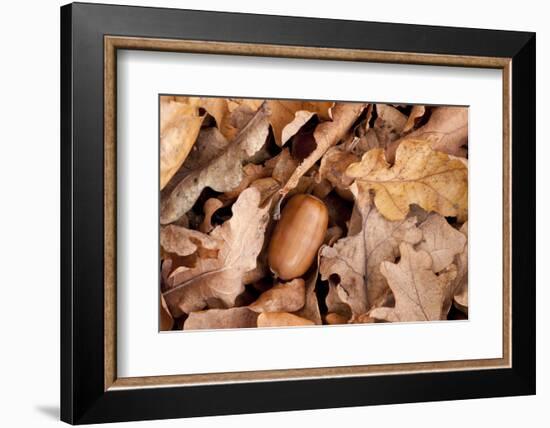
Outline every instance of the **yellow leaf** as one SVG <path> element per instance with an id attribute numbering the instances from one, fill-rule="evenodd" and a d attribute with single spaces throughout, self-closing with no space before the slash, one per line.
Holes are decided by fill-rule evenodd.
<path id="1" fill-rule="evenodd" d="M 428 211 L 435 211 L 444 216 L 456 216 L 461 223 L 467 219 L 468 201 L 468 174 L 467 165 L 461 160 L 456 159 L 444 153 L 433 150 L 430 142 L 419 140 L 408 140 L 401 143 L 397 150 L 395 163 L 392 167 L 387 163 L 382 149 L 373 149 L 366 153 L 360 162 L 350 165 L 346 171 L 347 175 L 355 179 L 360 190 L 364 192 L 373 191 L 375 195 L 374 202 L 380 213 L 390 220 L 394 221 L 404 219 L 409 211 L 409 204 L 416 204 Z"/>

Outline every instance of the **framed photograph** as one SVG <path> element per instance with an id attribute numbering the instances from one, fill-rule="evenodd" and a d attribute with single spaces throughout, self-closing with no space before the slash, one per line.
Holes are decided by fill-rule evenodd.
<path id="1" fill-rule="evenodd" d="M 535 37 L 533 33 L 75 3 L 61 8 L 61 244 L 61 419 L 75 424 L 535 394 Z"/>

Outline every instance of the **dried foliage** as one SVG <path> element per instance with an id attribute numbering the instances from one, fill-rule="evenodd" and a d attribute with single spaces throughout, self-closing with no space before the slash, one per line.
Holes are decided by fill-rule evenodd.
<path id="1" fill-rule="evenodd" d="M 468 246 L 467 242 L 468 192 L 468 108 L 438 107 L 341 102 L 162 96 L 160 102 L 160 243 L 161 263 L 160 330 L 178 330 L 329 325 L 355 323 L 433 321 L 468 316 Z M 294 275 L 276 277 L 282 264 L 301 267 Z M 273 242 L 274 230 L 279 223 L 295 230 L 286 230 Z"/>

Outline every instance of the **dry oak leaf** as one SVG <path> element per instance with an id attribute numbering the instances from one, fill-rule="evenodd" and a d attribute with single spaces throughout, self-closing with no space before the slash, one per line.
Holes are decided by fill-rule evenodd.
<path id="1" fill-rule="evenodd" d="M 167 307 L 164 299 L 161 294 L 159 299 L 160 305 L 160 331 L 168 331 L 172 330 L 174 324 L 174 320 Z"/>
<path id="2" fill-rule="evenodd" d="M 344 315 L 354 317 L 366 312 L 368 308 L 368 304 L 365 278 L 366 261 L 364 239 L 361 233 L 353 236 L 340 239 L 332 247 L 324 246 L 320 252 L 320 267 L 321 279 L 329 281 L 329 292 L 326 301 L 329 312 L 335 312 Z"/>
<path id="3" fill-rule="evenodd" d="M 228 112 L 223 118 L 221 122 L 217 125 L 223 135 L 230 140 L 233 140 L 236 136 L 252 118 L 264 101 L 261 99 L 242 99 L 230 98 L 228 99 L 223 99 L 227 102 Z"/>
<path id="4" fill-rule="evenodd" d="M 272 288 L 261 294 L 257 300 L 248 306 L 250 310 L 257 312 L 293 312 L 302 308 L 305 303 L 305 283 L 303 279 L 298 278 L 286 283 L 279 283 Z"/>
<path id="5" fill-rule="evenodd" d="M 185 256 L 193 254 L 197 252 L 206 251 L 210 252 L 219 250 L 221 243 L 217 240 L 202 232 L 174 225 L 169 225 L 160 228 L 160 242 L 161 246 L 166 252 L 176 254 L 180 256 Z"/>
<path id="6" fill-rule="evenodd" d="M 209 233 L 214 227 L 212 224 L 212 217 L 215 212 L 219 209 L 225 205 L 220 199 L 214 198 L 209 198 L 204 204 L 203 209 L 204 213 L 204 217 L 199 227 L 200 232 L 205 233 Z"/>
<path id="7" fill-rule="evenodd" d="M 227 221 L 213 230 L 209 236 L 213 239 L 222 243 L 216 259 L 205 259 L 199 258 L 195 267 L 189 268 L 184 266 L 176 269 L 171 275 L 178 278 L 173 287 L 164 293 L 165 300 L 172 314 L 177 317 L 184 313 L 188 313 L 202 309 L 207 306 L 209 300 L 219 300 L 227 307 L 234 306 L 235 298 L 244 291 L 243 278 L 245 273 L 256 268 L 257 258 L 263 246 L 265 232 L 269 219 L 270 204 L 260 208 L 260 195 L 257 189 L 249 188 L 242 192 L 232 208 L 232 217 Z"/>
<path id="8" fill-rule="evenodd" d="M 322 120 L 331 120 L 331 109 L 334 105 L 334 102 L 317 102 L 303 101 L 281 100 L 268 100 L 267 103 L 270 113 L 270 121 L 275 139 L 276 145 L 282 146 L 293 136 L 298 132 L 300 128 L 304 125 L 316 114 Z"/>
<path id="9" fill-rule="evenodd" d="M 306 319 L 318 325 L 322 325 L 322 321 L 316 291 L 316 285 L 319 272 L 319 254 L 318 252 L 315 270 L 314 268 L 305 276 L 305 303 L 303 307 L 293 313 L 299 317 Z"/>
<path id="10" fill-rule="evenodd" d="M 235 188 L 228 191 L 224 193 L 222 199 L 225 200 L 231 200 L 237 198 L 240 193 L 246 188 L 249 187 L 252 182 L 258 179 L 267 177 L 271 175 L 272 169 L 268 167 L 262 165 L 258 165 L 251 163 L 243 166 L 243 176 L 241 181 Z"/>
<path id="11" fill-rule="evenodd" d="M 414 245 L 421 241 L 423 234 L 416 226 L 416 219 L 412 217 L 397 221 L 390 221 L 380 214 L 376 207 L 372 205 L 370 194 L 361 194 L 355 182 L 350 189 L 355 196 L 357 209 L 361 215 L 361 229 L 364 242 L 366 261 L 366 273 L 367 295 L 370 306 L 378 306 L 384 301 L 389 290 L 386 279 L 379 269 L 382 262 L 394 262 L 399 255 L 399 245 L 404 242 Z"/>
<path id="12" fill-rule="evenodd" d="M 345 324 L 349 323 L 348 322 L 348 318 L 347 317 L 335 312 L 331 312 L 326 315 L 325 318 L 326 323 L 330 325 Z"/>
<path id="13" fill-rule="evenodd" d="M 433 260 L 432 268 L 435 273 L 440 272 L 452 263 L 457 255 L 463 253 L 466 243 L 466 237 L 460 232 L 455 229 L 440 215 L 436 213 L 431 213 L 423 223 L 418 227 L 422 230 L 423 238 L 417 248 L 428 252 Z"/>
<path id="14" fill-rule="evenodd" d="M 252 328 L 257 326 L 257 314 L 245 307 L 237 307 L 228 309 L 212 309 L 190 313 L 183 326 L 183 330 L 210 329 L 239 328 Z"/>
<path id="15" fill-rule="evenodd" d="M 174 222 L 192 208 L 204 188 L 209 187 L 218 192 L 226 192 L 232 190 L 240 184 L 244 176 L 243 164 L 262 148 L 266 141 L 269 126 L 266 109 L 261 107 L 254 117 L 224 151 L 202 168 L 191 172 L 177 184 L 169 195 L 161 201 L 161 210 L 160 221 L 162 225 Z"/>
<path id="16" fill-rule="evenodd" d="M 468 246 L 466 241 L 463 251 L 455 257 L 455 264 L 456 264 L 458 273 L 453 285 L 454 293 L 454 300 L 461 308 L 468 308 Z M 467 239 L 468 235 L 468 221 L 461 226 L 460 231 Z"/>
<path id="17" fill-rule="evenodd" d="M 336 103 L 331 110 L 332 114 L 332 120 L 320 123 L 316 127 L 313 134 L 316 145 L 315 149 L 298 165 L 284 186 L 281 190 L 281 194 L 284 196 L 297 186 L 301 178 L 326 152 L 331 147 L 335 145 L 342 139 L 358 117 L 359 117 L 366 105 L 361 103 Z"/>
<path id="18" fill-rule="evenodd" d="M 406 123 L 402 131 L 403 133 L 407 133 L 413 129 L 418 121 L 423 117 L 426 111 L 425 106 L 421 105 L 413 105 L 410 113 Z"/>
<path id="19" fill-rule="evenodd" d="M 396 264 L 384 261 L 379 268 L 386 278 L 395 298 L 395 308 L 381 307 L 372 309 L 369 313 L 369 317 L 394 322 L 425 321 L 442 320 L 447 318 L 448 303 L 452 296 L 452 281 L 457 277 L 456 266 L 453 264 L 437 276 L 432 269 L 432 259 L 426 251 L 420 250 L 416 251 L 410 244 L 402 243 L 400 247 L 401 260 Z"/>
<path id="20" fill-rule="evenodd" d="M 160 104 L 160 189 L 162 190 L 181 166 L 187 157 L 198 136 L 204 117 L 199 114 L 199 106 L 195 103 L 189 103 L 179 102 L 170 97 L 161 97 Z"/>
<path id="21" fill-rule="evenodd" d="M 348 166 L 361 160 L 358 156 L 345 150 L 343 146 L 339 145 L 328 149 L 324 156 L 322 157 L 319 172 L 319 179 L 326 179 L 334 186 L 341 189 L 347 189 L 351 183 L 350 178 L 344 174 Z"/>
<path id="22" fill-rule="evenodd" d="M 296 315 L 290 313 L 282 312 L 266 312 L 259 314 L 257 321 L 257 327 L 277 327 L 300 326 L 304 326 L 315 325 L 314 322 Z"/>
<path id="23" fill-rule="evenodd" d="M 378 116 L 374 123 L 373 129 L 380 146 L 385 147 L 390 143 L 398 139 L 402 133 L 407 121 L 407 117 L 396 108 L 392 106 L 384 104 L 376 104 L 376 109 Z"/>
<path id="24" fill-rule="evenodd" d="M 375 193 L 374 202 L 381 214 L 391 221 L 403 220 L 409 212 L 409 205 L 415 203 L 427 211 L 434 211 L 446 216 L 456 216 L 460 222 L 467 220 L 468 198 L 468 173 L 467 166 L 461 161 L 446 154 L 432 149 L 428 141 L 406 140 L 397 149 L 395 165 L 391 166 L 387 163 L 382 149 L 375 149 L 366 153 L 359 163 L 351 164 L 345 174 L 355 179 L 359 190 L 364 193 L 371 191 Z"/>
<path id="25" fill-rule="evenodd" d="M 408 139 L 416 139 L 429 141 L 432 145 L 433 149 L 455 156 L 466 157 L 467 151 L 464 146 L 466 146 L 468 141 L 468 108 L 464 107 L 436 107 L 433 110 L 427 123 L 423 126 L 402 138 L 392 143 L 388 146 L 386 155 L 389 163 L 392 163 L 398 146 L 404 141 Z"/>

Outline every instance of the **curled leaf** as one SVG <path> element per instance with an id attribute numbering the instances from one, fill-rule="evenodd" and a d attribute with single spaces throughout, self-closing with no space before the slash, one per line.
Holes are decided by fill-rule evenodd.
<path id="1" fill-rule="evenodd" d="M 213 214 L 225 204 L 222 201 L 216 198 L 209 198 L 205 203 L 203 208 L 204 212 L 204 218 L 199 227 L 199 230 L 203 233 L 209 233 L 214 227 L 211 222 Z"/>
<path id="2" fill-rule="evenodd" d="M 315 129 L 314 136 L 316 147 L 297 167 L 280 192 L 284 196 L 291 190 L 297 186 L 300 179 L 325 153 L 329 148 L 337 144 L 345 135 L 348 130 L 363 111 L 365 104 L 359 103 L 336 103 L 332 110 L 333 121 L 321 122 Z"/>
<path id="3" fill-rule="evenodd" d="M 299 129 L 309 121 L 314 115 L 318 115 L 322 120 L 330 120 L 330 110 L 334 104 L 333 102 L 315 102 L 287 100 L 270 100 L 267 102 L 270 113 L 270 121 L 275 139 L 276 143 L 280 146 L 284 145 L 291 137 L 297 133 Z"/>

